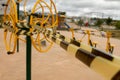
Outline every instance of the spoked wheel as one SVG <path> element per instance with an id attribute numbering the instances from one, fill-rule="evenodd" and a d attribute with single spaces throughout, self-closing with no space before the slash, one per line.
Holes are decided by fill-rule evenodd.
<path id="1" fill-rule="evenodd" d="M 5 26 L 4 35 L 4 40 L 6 49 L 8 54 L 13 54 L 15 52 L 16 46 L 17 37 L 16 33 L 17 27 L 16 29 L 15 23 L 17 22 L 17 18 L 16 3 L 15 4 L 14 0 L 8 0 L 5 7 L 4 16 L 4 28 Z"/>
<path id="2" fill-rule="evenodd" d="M 17 35 L 15 33 L 9 32 L 6 28 L 4 31 L 4 40 L 6 48 L 8 54 L 13 54 L 15 52 L 16 48 L 16 45 L 17 41 L 16 43 L 17 39 Z"/>
<path id="3" fill-rule="evenodd" d="M 35 4 L 33 8 L 31 14 L 32 12 L 33 17 L 32 15 L 31 18 L 30 24 L 32 25 L 37 23 L 40 27 L 44 27 L 47 26 L 48 21 L 50 20 L 50 17 L 54 18 L 53 12 L 52 11 L 49 5 L 43 0 L 38 0 Z M 49 25 L 51 24 L 48 24 L 48 26 Z M 49 26 L 49 27 L 50 27 L 51 26 Z"/>
<path id="4" fill-rule="evenodd" d="M 53 42 L 49 39 L 48 39 L 46 35 L 38 32 L 37 35 L 35 35 L 31 37 L 33 45 L 34 46 L 37 51 L 38 49 L 38 51 L 43 53 L 48 51 L 50 48 L 51 50 L 51 48 L 53 44 Z"/>
<path id="5" fill-rule="evenodd" d="M 54 2 L 52 1 L 54 0 L 50 0 L 50 7 L 52 10 L 53 14 L 55 14 L 53 19 L 52 17 L 52 26 L 50 27 L 54 27 L 58 26 L 58 15 L 56 7 Z"/>
<path id="6" fill-rule="evenodd" d="M 52 7 L 52 6 L 54 7 L 56 6 L 53 6 L 53 2 L 51 2 L 51 5 L 47 3 L 43 0 L 38 0 L 35 4 L 33 8 L 31 14 L 32 12 L 32 15 L 30 19 L 30 24 L 33 25 L 32 28 L 37 30 L 37 34 L 31 37 L 33 45 L 39 52 L 46 52 L 51 48 L 53 44 L 52 40 L 50 40 L 50 39 L 46 37 L 47 36 L 38 30 L 40 29 L 44 29 L 53 28 L 53 27 L 57 22 L 56 23 L 57 19 L 55 19 L 55 15 L 53 14 L 56 12 L 53 12 Z M 33 26 L 37 25 L 37 28 Z M 56 9 L 55 11 L 57 12 Z"/>

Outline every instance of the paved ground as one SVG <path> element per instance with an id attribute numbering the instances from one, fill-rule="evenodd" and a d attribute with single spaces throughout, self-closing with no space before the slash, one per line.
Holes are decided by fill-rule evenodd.
<path id="1" fill-rule="evenodd" d="M 104 80 L 104 78 L 100 75 L 89 68 L 81 62 L 75 58 L 71 56 L 65 51 L 57 45 L 55 43 L 54 45 L 50 51 L 46 53 L 42 54 L 37 51 L 33 48 L 32 49 L 32 80 Z M 3 30 L 0 30 L 1 37 L 0 40 L 0 80 L 26 80 L 26 70 L 25 66 L 26 64 L 26 52 L 25 47 L 26 47 L 24 42 L 20 42 L 20 52 L 13 55 L 7 55 L 6 52 L 5 47 L 3 41 Z"/>

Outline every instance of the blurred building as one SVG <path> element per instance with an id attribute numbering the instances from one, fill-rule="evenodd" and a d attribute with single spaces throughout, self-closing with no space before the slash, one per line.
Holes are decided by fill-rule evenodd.
<path id="1" fill-rule="evenodd" d="M 58 12 L 58 26 L 59 28 L 64 27 L 65 27 L 64 23 L 66 23 L 66 12 Z"/>

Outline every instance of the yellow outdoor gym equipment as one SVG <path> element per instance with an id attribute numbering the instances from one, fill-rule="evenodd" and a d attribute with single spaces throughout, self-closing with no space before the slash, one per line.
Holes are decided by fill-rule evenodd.
<path id="1" fill-rule="evenodd" d="M 55 32 L 54 29 L 55 31 L 54 27 L 56 27 L 58 22 L 57 10 L 56 9 L 54 2 L 51 0 L 50 1 L 50 3 L 48 4 L 43 0 L 37 0 L 37 1 L 34 6 L 32 10 L 31 11 L 30 24 L 31 24 L 33 29 L 35 29 L 35 25 L 37 25 L 38 28 L 49 29 L 50 29 L 54 32 Z M 37 33 L 35 35 L 31 36 L 31 39 L 34 47 L 40 52 L 46 52 L 52 47 L 53 43 L 50 39 L 46 37 L 46 35 L 42 33 L 38 30 L 37 29 Z M 43 48 L 41 43 L 44 39 L 45 40 L 48 46 L 45 48 L 44 46 Z M 48 11 L 47 13 L 44 11 Z"/>
<path id="2" fill-rule="evenodd" d="M 96 47 L 97 46 L 97 42 L 93 42 L 91 39 L 91 31 L 90 30 L 86 30 L 85 29 L 84 34 L 80 40 L 78 41 L 81 42 L 82 42 L 83 38 L 87 35 L 88 36 L 87 40 L 89 40 L 87 42 L 89 43 L 87 44 L 93 47 Z"/>
<path id="3" fill-rule="evenodd" d="M 88 49 L 92 50 L 91 51 L 87 50 L 83 43 L 82 46 L 80 43 L 75 40 L 68 42 L 62 39 L 61 38 L 66 38 L 63 36 L 56 33 L 54 35 L 55 29 L 56 24 L 57 26 L 57 14 L 55 15 L 53 14 L 57 11 L 54 12 L 54 3 L 53 5 L 52 0 L 50 0 L 50 4 L 45 2 L 44 0 L 38 0 L 32 10 L 32 13 L 30 14 L 26 14 L 28 15 L 30 20 L 30 25 L 28 22 L 28 24 L 23 21 L 20 21 L 18 18 L 18 14 L 16 9 L 16 5 L 14 1 L 15 0 L 8 0 L 8 1 L 5 7 L 4 22 L 5 29 L 4 32 L 4 39 L 6 47 L 8 54 L 14 53 L 15 52 L 16 44 L 20 31 L 25 29 L 30 31 L 23 35 L 26 35 L 26 74 L 26 80 L 31 80 L 31 39 L 35 48 L 40 52 L 45 52 L 49 50 L 54 42 L 60 45 L 63 49 L 67 51 L 74 56 L 84 63 L 89 67 L 99 73 L 105 77 L 109 80 L 116 80 L 120 79 L 120 65 L 119 61 L 120 59 L 111 55 L 106 54 L 106 53 L 96 49 L 97 48 L 93 48 L 93 46 L 94 45 L 90 38 L 90 31 L 88 30 L 87 29 L 86 34 L 88 34 L 88 46 L 89 44 Z M 47 41 L 49 45 L 48 44 L 47 48 L 42 46 L 42 41 L 45 40 Z M 110 35 L 108 35 L 108 41 L 109 46 L 107 46 L 108 49 L 112 47 L 108 47 L 111 46 L 109 41 Z M 72 34 L 72 39 L 75 37 L 73 32 L 75 31 L 71 30 Z M 48 13 L 46 16 L 45 13 L 46 9 L 44 8 L 47 8 Z M 17 3 L 21 2 L 21 0 L 17 0 L 19 1 Z M 38 16 L 39 9 L 41 13 L 40 12 Z M 10 8 L 10 10 L 7 9 Z M 60 39 L 60 35 L 61 37 Z M 29 20 L 28 21 L 29 23 Z M 48 37 L 49 36 L 51 37 Z M 107 65 L 109 66 L 106 66 Z"/>
<path id="4" fill-rule="evenodd" d="M 8 27 L 14 28 L 15 32 L 14 30 L 14 34 L 13 32 L 9 32 L 6 28 L 4 31 L 4 40 L 7 52 L 9 53 L 7 54 L 14 53 L 15 52 L 17 40 L 17 36 L 16 33 L 17 29 L 15 25 L 15 23 L 17 23 L 18 22 L 17 15 L 16 2 L 15 4 L 14 0 L 8 0 L 5 7 L 4 14 L 4 24 L 6 24 L 10 26 Z"/>
<path id="5" fill-rule="evenodd" d="M 96 47 L 97 46 L 97 42 L 94 42 L 92 41 L 90 36 L 91 34 L 90 30 L 86 30 L 86 32 L 88 36 L 88 45 L 93 46 L 91 47 Z"/>
<path id="6" fill-rule="evenodd" d="M 110 53 L 113 53 L 114 47 L 114 45 L 110 43 L 111 32 L 110 34 L 110 32 L 106 32 L 107 41 L 106 44 L 106 51 Z"/>
<path id="7" fill-rule="evenodd" d="M 45 34 L 40 33 L 38 29 L 39 28 L 48 29 L 48 28 L 52 30 L 55 30 L 54 27 L 57 26 L 58 20 L 58 16 L 56 7 L 53 1 L 51 0 L 50 1 L 50 3 L 48 3 L 43 0 L 37 0 L 32 10 L 31 9 L 31 14 L 27 14 L 26 10 L 25 9 L 25 5 L 26 7 L 27 0 L 25 0 L 24 3 L 24 10 L 25 16 L 30 16 L 28 15 L 32 16 L 30 18 L 30 23 L 31 27 L 30 29 L 30 33 L 33 33 L 35 29 L 35 25 L 37 25 L 36 32 L 37 34 L 33 36 L 34 35 L 30 35 L 31 37 L 32 42 L 34 47 L 40 52 L 45 52 L 47 51 L 52 47 L 53 43 L 52 41 L 45 36 Z M 5 28 L 4 35 L 4 40 L 5 44 L 8 54 L 10 53 L 10 54 L 15 52 L 16 48 L 17 39 L 19 39 L 25 42 L 26 42 L 24 38 L 23 40 L 19 35 L 18 37 L 19 33 L 18 35 L 17 33 L 19 29 L 16 26 L 17 23 L 26 23 L 26 22 L 19 20 L 18 19 L 17 7 L 16 3 L 19 3 L 24 0 L 17 0 L 17 2 L 14 1 L 16 0 L 8 0 L 5 7 L 4 14 L 4 24 L 8 25 L 8 22 L 10 26 L 14 31 L 15 32 L 11 32 L 6 29 Z M 47 46 L 46 47 L 41 44 L 42 41 L 46 41 Z M 40 14 L 37 13 L 39 12 Z M 37 14 L 38 16 L 35 15 Z M 43 13 L 40 13 L 41 12 Z M 10 34 L 12 35 L 9 35 Z"/>

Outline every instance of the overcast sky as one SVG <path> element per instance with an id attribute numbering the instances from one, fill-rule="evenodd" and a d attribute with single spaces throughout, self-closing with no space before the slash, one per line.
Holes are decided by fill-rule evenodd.
<path id="1" fill-rule="evenodd" d="M 57 9 L 61 11 L 66 11 L 67 13 L 67 15 L 76 15 L 77 16 L 85 14 L 83 13 L 95 12 L 106 13 L 104 14 L 112 15 L 117 14 L 115 15 L 120 15 L 120 0 L 56 0 Z"/>
<path id="2" fill-rule="evenodd" d="M 84 13 L 96 12 L 105 13 L 107 15 L 111 15 L 109 16 L 113 15 L 117 17 L 118 16 L 120 16 L 120 0 L 54 0 L 55 4 L 56 2 L 57 10 L 59 11 L 63 11 L 67 12 L 67 15 L 70 16 L 78 16 L 86 14 Z M 34 0 L 28 0 L 29 2 L 29 7 L 33 7 L 30 5 L 34 5 L 32 4 L 36 1 Z"/>
<path id="3" fill-rule="evenodd" d="M 58 11 L 63 11 L 67 12 L 67 15 L 70 16 L 78 16 L 85 15 L 87 13 L 94 12 L 105 13 L 105 16 L 109 16 L 112 17 L 112 16 L 116 17 L 120 16 L 120 0 L 55 0 L 53 1 L 57 4 L 56 5 Z M 31 0 L 32 3 L 34 3 L 33 1 L 35 0 Z"/>

